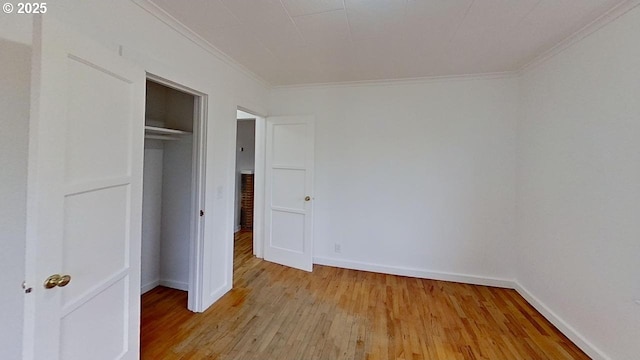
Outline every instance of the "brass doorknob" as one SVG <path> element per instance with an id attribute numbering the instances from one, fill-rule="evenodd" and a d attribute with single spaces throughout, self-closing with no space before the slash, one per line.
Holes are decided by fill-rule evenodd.
<path id="1" fill-rule="evenodd" d="M 311 197 L 309 196 L 307 196 L 303 199 L 308 202 L 309 201 L 311 200 Z"/>
<path id="2" fill-rule="evenodd" d="M 55 274 L 50 276 L 45 280 L 44 285 L 45 289 L 50 289 L 56 287 L 64 287 L 69 284 L 71 280 L 71 276 L 69 275 L 63 275 Z"/>

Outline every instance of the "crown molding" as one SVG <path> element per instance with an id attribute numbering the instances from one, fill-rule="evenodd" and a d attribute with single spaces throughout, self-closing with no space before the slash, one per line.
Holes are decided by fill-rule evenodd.
<path id="1" fill-rule="evenodd" d="M 460 81 L 479 80 L 486 80 L 510 78 L 514 78 L 520 75 L 520 71 L 508 71 L 504 72 L 485 73 L 452 75 L 448 75 L 421 77 L 389 79 L 339 82 L 321 83 L 283 85 L 271 86 L 272 90 L 300 89 L 305 88 L 313 88 L 317 89 L 322 88 L 361 87 L 374 86 L 393 86 L 428 83 L 439 82 Z"/>
<path id="2" fill-rule="evenodd" d="M 135 4 L 164 23 L 183 36 L 229 66 L 268 88 L 272 86 L 268 81 L 253 72 L 219 49 L 185 25 L 180 21 L 168 13 L 150 0 L 130 0 Z"/>
<path id="3" fill-rule="evenodd" d="M 150 0 L 130 0 L 134 3 L 182 35 L 186 38 L 226 64 L 266 87 L 272 90 L 315 88 L 363 87 L 370 86 L 388 86 L 436 82 L 495 79 L 517 77 L 547 61 L 579 42 L 585 39 L 597 31 L 640 5 L 640 0 L 628 0 L 621 3 L 612 8 L 586 25 L 582 27 L 549 49 L 539 54 L 514 71 L 453 75 L 448 75 L 408 78 L 318 83 L 295 84 L 289 85 L 272 85 L 267 81 L 241 64 L 196 33 Z"/>
<path id="4" fill-rule="evenodd" d="M 523 73 L 532 69 L 542 64 L 574 45 L 585 39 L 600 29 L 613 22 L 619 18 L 640 5 L 640 0 L 627 0 L 617 5 L 609 10 L 586 25 L 576 31 L 549 49 L 536 56 L 521 67 L 519 72 Z"/>
<path id="5" fill-rule="evenodd" d="M 619 18 L 640 5 L 640 0 L 627 0 L 615 6 L 586 25 L 582 27 L 549 49 L 539 54 L 516 70 L 503 72 L 470 74 L 437 76 L 414 78 L 393 79 L 358 81 L 285 85 L 272 86 L 272 90 L 312 88 L 355 87 L 366 86 L 386 86 L 406 84 L 414 84 L 445 81 L 455 81 L 493 79 L 517 77 L 543 63 L 588 37 L 600 29 L 613 22 Z"/>

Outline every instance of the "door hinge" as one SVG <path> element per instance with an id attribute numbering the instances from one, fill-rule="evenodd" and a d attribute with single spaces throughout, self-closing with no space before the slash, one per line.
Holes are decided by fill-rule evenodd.
<path id="1" fill-rule="evenodd" d="M 204 216 L 204 211 L 202 210 L 200 210 L 200 215 L 201 217 Z"/>
<path id="2" fill-rule="evenodd" d="M 23 289 L 26 294 L 27 294 L 31 293 L 33 289 L 27 285 L 26 281 L 23 281 L 22 286 Z"/>

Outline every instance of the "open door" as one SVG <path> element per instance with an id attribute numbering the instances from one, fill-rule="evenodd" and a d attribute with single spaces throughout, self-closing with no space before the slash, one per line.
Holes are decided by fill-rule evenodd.
<path id="1" fill-rule="evenodd" d="M 138 359 L 139 353 L 141 199 L 145 72 L 68 28 L 48 14 L 37 19 L 34 31 L 32 106 L 30 130 L 27 237 L 27 285 L 33 289 L 25 296 L 25 359 L 74 360 L 97 359 Z"/>
<path id="2" fill-rule="evenodd" d="M 310 116 L 267 117 L 265 177 L 265 236 L 264 259 L 284 265 L 312 272 L 313 196 L 314 140 L 314 119 Z"/>

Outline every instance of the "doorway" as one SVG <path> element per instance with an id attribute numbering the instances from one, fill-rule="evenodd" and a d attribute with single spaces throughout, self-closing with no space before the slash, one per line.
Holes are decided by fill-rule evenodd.
<path id="1" fill-rule="evenodd" d="M 205 98 L 202 94 L 156 76 L 148 75 L 146 85 L 143 188 L 142 246 L 141 257 L 141 294 L 168 288 L 185 292 L 187 300 L 183 307 L 192 311 L 198 310 L 199 274 L 198 252 L 202 244 L 204 189 L 205 120 Z"/>
<path id="2" fill-rule="evenodd" d="M 236 124 L 237 128 L 235 149 L 236 153 L 234 213 L 234 244 L 240 234 L 245 238 L 250 237 L 251 254 L 259 258 L 263 258 L 264 199 L 265 130 L 266 118 L 242 107 L 237 107 Z M 246 182 L 252 182 L 253 189 L 251 197 L 250 184 L 245 184 L 245 204 L 243 212 L 243 175 Z M 245 226 L 243 230 L 243 219 Z"/>
<path id="3" fill-rule="evenodd" d="M 255 208 L 255 198 L 256 128 L 256 116 L 242 110 L 237 110 L 236 151 L 235 182 L 235 200 L 234 223 L 234 242 L 237 248 L 238 242 L 242 242 L 251 247 L 248 252 L 255 253 L 253 243 L 253 239 Z"/>
<path id="4" fill-rule="evenodd" d="M 245 149 L 241 140 L 245 121 L 255 121 L 253 128 L 254 143 L 253 184 L 253 205 L 252 250 L 254 255 L 259 258 L 308 271 L 312 271 L 313 235 L 313 186 L 315 123 L 314 116 L 278 116 L 267 118 L 255 114 L 242 108 L 238 108 L 236 155 L 241 157 Z M 239 160 L 235 170 L 235 192 L 236 235 L 241 235 L 242 208 L 240 203 L 242 198 L 242 172 L 247 162 Z"/>

